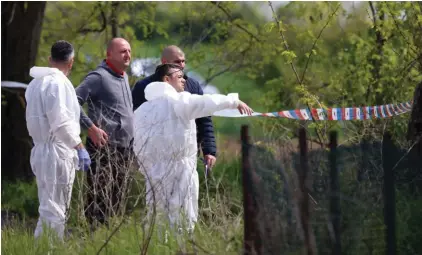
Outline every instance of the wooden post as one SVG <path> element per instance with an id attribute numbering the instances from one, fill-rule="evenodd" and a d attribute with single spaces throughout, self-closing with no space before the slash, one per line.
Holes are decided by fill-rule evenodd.
<path id="1" fill-rule="evenodd" d="M 341 244 L 340 231 L 341 215 L 340 192 L 339 176 L 337 166 L 337 132 L 330 132 L 330 152 L 329 156 L 330 166 L 330 216 L 334 234 L 332 249 L 332 254 L 337 255 L 341 254 Z"/>
<path id="2" fill-rule="evenodd" d="M 358 170 L 357 177 L 358 182 L 361 182 L 365 180 L 368 176 L 368 161 L 369 163 L 368 155 L 369 145 L 367 137 L 365 136 L 362 141 L 361 144 L 361 158 L 362 160 L 360 166 Z"/>
<path id="3" fill-rule="evenodd" d="M 396 225 L 395 212 L 395 177 L 393 168 L 396 162 L 395 157 L 396 151 L 390 135 L 389 133 L 386 133 L 383 138 L 383 144 L 382 153 L 384 176 L 383 190 L 384 202 L 384 221 L 386 228 L 385 236 L 386 246 L 386 255 L 396 255 Z"/>
<path id="4" fill-rule="evenodd" d="M 306 137 L 306 130 L 303 128 L 299 128 L 299 138 L 300 158 L 300 162 L 298 170 L 299 184 L 301 194 L 299 203 L 300 213 L 300 218 L 302 226 L 304 237 L 306 249 L 306 254 L 310 255 L 315 254 L 315 242 L 310 223 L 309 194 L 310 190 L 308 186 L 308 153 Z"/>
<path id="5" fill-rule="evenodd" d="M 422 165 L 421 161 L 422 155 L 422 81 L 416 88 L 414 93 L 412 110 L 410 116 L 410 120 L 409 120 L 407 137 L 413 146 L 409 154 L 410 154 L 411 165 L 412 171 L 418 172 L 422 172 Z M 410 185 L 411 190 L 418 190 L 421 186 L 422 182 L 412 182 Z"/>
<path id="6" fill-rule="evenodd" d="M 250 163 L 250 147 L 248 131 L 248 125 L 242 125 L 241 130 L 242 152 L 242 172 L 243 194 L 244 218 L 244 254 L 261 254 L 261 242 L 259 234 L 257 230 L 257 211 L 256 204 L 254 199 L 252 177 L 252 171 Z"/>

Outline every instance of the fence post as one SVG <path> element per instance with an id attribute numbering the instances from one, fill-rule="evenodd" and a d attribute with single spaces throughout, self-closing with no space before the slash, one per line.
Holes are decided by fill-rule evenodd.
<path id="1" fill-rule="evenodd" d="M 329 156 L 330 166 L 330 216 L 334 234 L 332 249 L 332 254 L 337 255 L 341 254 L 341 244 L 340 231 L 341 213 L 340 196 L 340 192 L 339 175 L 337 167 L 337 132 L 330 132 L 330 152 Z"/>
<path id="2" fill-rule="evenodd" d="M 415 89 L 413 100 L 413 104 L 408 125 L 408 129 L 407 138 L 412 144 L 416 143 L 412 149 L 410 155 L 411 164 L 411 168 L 414 169 L 413 171 L 421 173 L 422 171 L 422 167 L 420 162 L 422 157 L 422 82 L 420 82 Z M 417 190 L 421 183 L 420 181 L 418 182 L 412 182 L 410 185 L 412 190 Z"/>
<path id="3" fill-rule="evenodd" d="M 390 133 L 386 133 L 383 137 L 382 159 L 383 163 L 384 177 L 383 187 L 384 207 L 384 221 L 386 228 L 385 236 L 386 246 L 386 255 L 392 255 L 396 254 L 396 245 L 395 206 L 395 179 L 394 172 L 393 168 L 395 164 L 395 146 L 392 141 Z"/>
<path id="4" fill-rule="evenodd" d="M 299 203 L 300 213 L 300 218 L 304 235 L 305 242 L 306 248 L 306 254 L 310 255 L 315 254 L 315 241 L 312 230 L 310 222 L 309 194 L 310 191 L 308 185 L 308 151 L 306 137 L 306 130 L 303 128 L 299 128 L 299 138 L 300 160 L 300 166 L 298 169 L 299 185 L 301 194 Z"/>
<path id="5" fill-rule="evenodd" d="M 250 147 L 248 129 L 248 125 L 242 125 L 241 130 L 242 152 L 242 176 L 243 196 L 244 218 L 244 254 L 260 254 L 261 250 L 261 242 L 259 234 L 256 227 L 257 221 L 257 210 L 253 192 L 252 177 L 251 167 L 250 162 Z"/>
<path id="6" fill-rule="evenodd" d="M 368 154 L 369 146 L 367 136 L 366 138 L 366 134 L 361 142 L 361 156 L 362 161 L 360 166 L 358 170 L 357 177 L 358 182 L 361 182 L 368 178 L 368 163 L 369 159 L 368 158 Z"/>

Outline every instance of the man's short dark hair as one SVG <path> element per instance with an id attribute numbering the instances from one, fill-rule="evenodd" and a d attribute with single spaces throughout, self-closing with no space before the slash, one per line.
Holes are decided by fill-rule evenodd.
<path id="1" fill-rule="evenodd" d="M 164 76 L 172 74 L 170 72 L 171 69 L 177 69 L 177 71 L 182 70 L 182 69 L 179 65 L 170 63 L 165 63 L 167 64 L 162 64 L 156 67 L 156 69 L 154 75 L 155 81 L 162 81 L 164 80 Z"/>
<path id="2" fill-rule="evenodd" d="M 69 61 L 72 56 L 73 58 L 74 50 L 73 45 L 68 42 L 63 40 L 58 41 L 52 45 L 51 50 L 51 57 L 53 61 L 58 62 L 65 62 Z"/>

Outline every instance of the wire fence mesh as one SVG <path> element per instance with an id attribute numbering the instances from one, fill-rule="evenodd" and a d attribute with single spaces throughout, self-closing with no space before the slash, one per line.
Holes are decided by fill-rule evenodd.
<path id="1" fill-rule="evenodd" d="M 362 141 L 362 143 L 337 146 L 337 134 L 331 134 L 330 145 L 325 148 L 317 147 L 306 140 L 305 129 L 300 129 L 299 142 L 291 140 L 279 140 L 268 138 L 248 138 L 247 134 L 242 134 L 243 142 L 243 163 L 245 208 L 245 253 L 250 254 L 295 254 L 300 251 L 311 254 L 394 254 L 398 250 L 396 236 L 396 202 L 421 196 L 422 179 L 420 151 L 415 147 L 411 149 L 401 149 L 395 145 L 387 133 L 381 141 Z M 404 195 L 396 199 L 396 191 Z M 245 126 L 243 132 L 248 132 Z"/>

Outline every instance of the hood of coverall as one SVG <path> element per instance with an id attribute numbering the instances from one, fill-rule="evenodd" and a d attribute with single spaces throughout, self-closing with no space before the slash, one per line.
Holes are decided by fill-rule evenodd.
<path id="1" fill-rule="evenodd" d="M 179 93 L 172 86 L 166 82 L 151 82 L 145 89 L 145 99 L 149 101 L 152 100 L 162 97 L 170 97 L 175 98 L 175 99 L 179 97 Z"/>
<path id="2" fill-rule="evenodd" d="M 60 73 L 64 75 L 60 70 L 56 68 L 44 67 L 39 67 L 35 66 L 30 69 L 30 76 L 34 78 L 39 78 L 47 76 L 53 74 L 60 74 Z"/>

